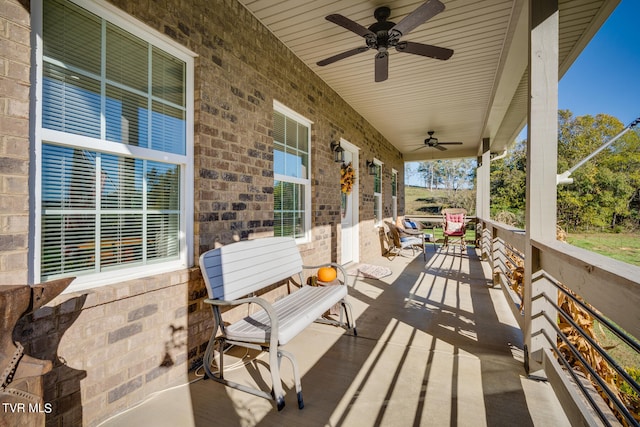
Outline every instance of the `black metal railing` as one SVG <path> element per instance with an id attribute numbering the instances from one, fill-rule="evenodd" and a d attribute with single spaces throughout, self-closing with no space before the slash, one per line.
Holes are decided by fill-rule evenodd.
<path id="1" fill-rule="evenodd" d="M 577 348 L 569 336 L 560 329 L 557 319 L 553 319 L 545 312 L 535 314 L 535 318 L 543 316 L 556 332 L 557 336 L 566 346 L 585 372 L 597 387 L 601 395 L 610 401 L 616 413 L 625 421 L 627 425 L 638 426 L 639 424 L 625 403 L 620 399 L 621 393 L 620 388 L 616 387 L 618 392 L 605 380 L 600 372 L 584 357 L 582 352 Z M 640 386 L 597 341 L 593 339 L 575 319 L 546 294 L 538 294 L 533 299 L 543 298 L 557 310 L 558 315 L 562 317 L 582 339 L 588 342 L 590 348 L 594 350 L 605 360 L 607 364 L 633 391 L 636 395 L 640 395 Z M 578 298 L 558 281 L 545 272 L 538 272 L 534 278 L 534 282 L 542 278 L 546 279 L 555 286 L 558 291 L 603 325 L 624 343 L 630 347 L 636 354 L 640 354 L 640 346 L 636 340 Z M 575 364 L 571 364 L 560 349 L 557 342 L 544 331 L 545 337 L 563 365 L 601 420 L 607 425 L 612 425 L 608 413 L 604 412 L 595 400 L 587 387 L 582 383 L 575 370 Z"/>
<path id="2" fill-rule="evenodd" d="M 597 415 L 605 425 L 617 424 L 616 416 L 624 425 L 639 426 L 640 387 L 637 382 L 586 329 L 593 328 L 594 320 L 608 330 L 628 351 L 636 360 L 640 360 L 640 345 L 635 337 L 617 325 L 610 317 L 621 318 L 618 309 L 626 311 L 629 315 L 621 317 L 637 333 L 633 320 L 637 311 L 635 303 L 640 295 L 640 268 L 627 265 L 622 267 L 620 262 L 580 250 L 567 244 L 531 242 L 532 249 L 539 260 L 528 281 L 524 276 L 524 268 L 517 272 L 524 277 L 514 277 L 517 267 L 523 267 L 526 241 L 524 231 L 490 220 L 479 219 L 480 246 L 483 256 L 491 265 L 494 276 L 494 284 L 500 284 L 523 331 L 528 330 L 532 336 L 544 336 L 550 350 Z M 583 326 L 564 310 L 559 302 L 562 297 L 566 298 L 592 319 Z M 578 338 L 596 353 L 608 368 L 595 368 L 573 342 Z M 628 297 L 623 301 L 616 301 L 615 290 L 605 293 L 606 298 L 595 297 L 602 294 L 602 283 L 607 283 L 613 289 L 624 289 Z M 589 303 L 588 299 L 578 293 L 575 289 L 587 294 L 602 307 L 603 313 Z M 527 314 L 531 322 L 543 320 L 547 326 L 525 327 Z M 524 285 L 530 283 L 530 301 L 525 300 Z M 570 325 L 572 336 L 567 336 L 559 324 Z M 591 381 L 585 381 L 576 371 L 578 366 Z M 548 270 L 558 272 L 563 280 L 556 279 Z M 527 309 L 541 311 L 527 313 Z"/>

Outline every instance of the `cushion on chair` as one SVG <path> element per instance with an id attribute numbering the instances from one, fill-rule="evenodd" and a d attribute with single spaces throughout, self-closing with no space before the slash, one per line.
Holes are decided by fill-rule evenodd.
<path id="1" fill-rule="evenodd" d="M 461 231 L 463 225 L 462 223 L 454 222 L 449 222 L 447 226 L 447 232 L 451 232 L 452 233 Z"/>
<path id="2" fill-rule="evenodd" d="M 403 245 L 403 246 L 410 245 L 420 245 L 424 242 L 419 238 L 415 237 L 401 237 L 400 240 Z"/>
<path id="3" fill-rule="evenodd" d="M 445 233 L 450 235 L 455 234 L 460 235 L 464 234 L 464 214 L 446 214 L 446 228 Z"/>
<path id="4" fill-rule="evenodd" d="M 412 221 L 408 220 L 404 220 L 404 227 L 406 228 L 410 228 L 416 230 L 418 229 L 418 227 L 416 223 Z"/>
<path id="5" fill-rule="evenodd" d="M 463 223 L 464 221 L 464 214 L 446 214 L 446 220 L 449 222 Z"/>

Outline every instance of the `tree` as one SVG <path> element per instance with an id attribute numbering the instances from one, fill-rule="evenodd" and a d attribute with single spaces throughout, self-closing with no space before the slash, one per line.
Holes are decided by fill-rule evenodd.
<path id="1" fill-rule="evenodd" d="M 425 187 L 431 189 L 443 189 L 455 191 L 462 188 L 472 188 L 475 171 L 475 162 L 469 159 L 458 159 L 454 160 L 436 160 L 420 162 L 417 169 L 417 173 L 421 176 L 425 183 Z"/>
<path id="2" fill-rule="evenodd" d="M 564 227 L 575 230 L 588 230 L 593 228 L 619 230 L 622 225 L 637 228 L 640 221 L 638 210 L 640 206 L 640 135 L 637 130 L 628 133 L 576 170 L 571 176 L 575 183 L 557 188 L 558 206 L 558 221 Z M 576 117 L 568 110 L 560 110 L 559 114 L 558 141 L 558 173 L 565 172 L 619 133 L 625 126 L 614 117 L 604 114 Z M 501 212 L 509 212 L 521 217 L 525 207 L 526 151 L 526 141 L 520 141 L 510 151 L 507 157 L 491 163 L 491 205 L 492 217 Z"/>
<path id="3" fill-rule="evenodd" d="M 637 132 L 630 132 L 571 174 L 575 182 L 571 185 L 558 187 L 558 221 L 570 229 L 615 228 L 622 221 L 632 218 L 631 206 L 640 186 L 640 143 Z M 603 114 L 574 117 L 569 110 L 561 110 L 559 114 L 558 159 L 559 172 L 566 170 L 587 156 L 623 130 L 624 126 L 620 121 L 609 115 Z"/>
<path id="4" fill-rule="evenodd" d="M 505 158 L 497 160 L 491 163 L 491 216 L 497 215 L 501 212 L 509 212 L 520 218 L 519 225 L 523 225 L 523 214 L 525 207 L 526 153 L 526 140 L 520 141 L 510 150 Z"/>

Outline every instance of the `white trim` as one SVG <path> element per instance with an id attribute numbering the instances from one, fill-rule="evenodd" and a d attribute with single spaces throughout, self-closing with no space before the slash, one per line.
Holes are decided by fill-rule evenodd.
<path id="1" fill-rule="evenodd" d="M 273 102 L 273 106 L 274 110 L 296 121 L 308 126 L 310 128 L 314 122 L 278 101 L 274 99 Z M 310 139 L 310 133 L 309 136 Z"/>
<path id="2" fill-rule="evenodd" d="M 194 151 L 195 137 L 195 133 L 194 129 L 195 123 L 195 81 L 195 60 L 192 58 L 185 60 L 186 68 L 185 72 L 186 76 L 186 85 L 185 89 L 186 93 L 185 104 L 186 111 L 185 124 L 186 163 L 181 181 L 183 192 L 181 192 L 185 215 L 181 220 L 181 230 L 184 230 L 185 235 L 180 237 L 181 242 L 184 246 L 184 250 L 180 251 L 182 262 L 189 267 L 194 266 L 194 237 L 195 179 L 194 165 L 195 157 Z"/>
<path id="3" fill-rule="evenodd" d="M 42 198 L 41 190 L 42 182 L 42 144 L 49 142 L 58 145 L 78 147 L 101 152 L 175 164 L 180 167 L 180 212 L 179 259 L 133 267 L 122 266 L 122 268 L 96 273 L 87 273 L 77 278 L 65 292 L 76 291 L 151 275 L 186 268 L 193 265 L 193 260 L 194 173 L 194 75 L 195 71 L 194 60 L 198 55 L 112 5 L 103 1 L 85 0 L 68 0 L 120 28 L 136 36 L 155 47 L 185 63 L 185 106 L 180 108 L 185 112 L 185 155 L 165 152 L 56 131 L 42 128 L 43 46 L 43 0 L 32 0 L 31 7 L 33 41 L 35 48 L 32 58 L 35 65 L 32 75 L 35 87 L 34 94 L 31 99 L 33 116 L 34 166 L 31 170 L 33 186 L 31 193 L 33 197 L 32 211 L 33 225 L 31 229 L 33 250 L 29 267 L 29 283 L 36 283 L 41 280 Z M 104 136 L 104 122 L 101 131 Z M 105 80 L 100 76 L 103 86 Z M 172 104 L 164 101 L 168 106 Z"/>
<path id="4" fill-rule="evenodd" d="M 351 143 L 343 138 L 341 138 L 340 141 L 340 145 L 352 152 L 359 153 L 360 149 L 359 147 Z M 356 166 L 358 165 L 353 165 Z"/>
<path id="5" fill-rule="evenodd" d="M 352 227 L 353 231 L 352 240 L 352 259 L 351 261 L 355 263 L 360 261 L 359 257 L 360 253 L 360 195 L 359 197 L 360 187 L 359 183 L 360 177 L 359 162 L 360 152 L 360 148 L 341 137 L 340 143 L 343 148 L 353 154 L 352 166 L 354 170 L 356 180 L 351 193 L 353 202 L 354 201 L 352 209 Z"/>
<path id="6" fill-rule="evenodd" d="M 306 179 L 302 178 L 279 174 L 274 173 L 274 180 L 289 182 L 291 183 L 303 185 L 307 185 L 310 183 L 310 179 Z"/>
<path id="7" fill-rule="evenodd" d="M 34 47 L 31 56 L 34 66 L 31 72 L 31 76 L 33 83 L 33 90 L 30 99 L 30 111 L 32 119 L 31 128 L 33 135 L 31 142 L 34 161 L 30 163 L 34 166 L 30 170 L 30 180 L 33 184 L 29 190 L 31 202 L 30 206 L 33 210 L 30 214 L 31 221 L 30 230 L 30 245 L 31 250 L 28 268 L 28 282 L 32 284 L 39 283 L 41 275 L 40 266 L 41 242 L 41 217 L 42 205 L 40 189 L 42 185 L 41 165 L 42 153 L 42 102 L 43 72 L 43 42 L 42 38 L 43 28 L 43 9 L 42 0 L 32 0 L 31 5 L 32 40 Z"/>
<path id="8" fill-rule="evenodd" d="M 63 293 L 75 292 L 123 282 L 175 271 L 186 268 L 181 259 L 172 261 L 155 264 L 149 264 L 141 266 L 110 270 L 95 274 L 91 274 L 81 275 L 76 278 Z"/>
<path id="9" fill-rule="evenodd" d="M 77 148 L 82 148 L 87 150 L 118 155 L 138 158 L 142 159 L 186 165 L 188 161 L 188 156 L 184 155 L 178 154 L 115 142 L 74 134 L 68 134 L 64 132 L 43 128 L 41 129 L 42 141 L 49 142 L 56 145 Z"/>

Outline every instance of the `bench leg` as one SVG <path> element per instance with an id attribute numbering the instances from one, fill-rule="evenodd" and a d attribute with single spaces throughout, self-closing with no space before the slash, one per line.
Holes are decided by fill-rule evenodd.
<path id="1" fill-rule="evenodd" d="M 347 327 L 348 328 L 353 330 L 354 336 L 357 336 L 357 334 L 355 318 L 353 315 L 352 307 L 350 303 L 344 300 L 341 303 L 342 310 L 344 311 Z M 351 315 L 351 319 L 350 321 L 350 317 Z"/>
<path id="2" fill-rule="evenodd" d="M 272 383 L 272 387 L 273 397 L 276 402 L 277 408 L 279 412 L 285 407 L 284 394 L 282 384 L 279 371 L 281 355 L 279 350 L 272 345 L 271 344 L 269 351 L 269 368 L 271 375 Z"/>
<path id="3" fill-rule="evenodd" d="M 211 364 L 214 360 L 215 356 L 215 352 L 216 342 L 220 343 L 219 344 L 219 362 L 217 363 L 218 369 L 218 378 L 223 379 L 223 361 L 224 339 L 218 338 L 212 335 L 205 351 L 203 359 L 203 366 L 206 373 L 206 377 L 214 379 L 216 378 L 215 374 L 211 370 Z"/>
<path id="4" fill-rule="evenodd" d="M 293 354 L 284 350 L 279 350 L 280 355 L 278 359 L 281 361 L 281 357 L 283 356 L 289 359 L 292 365 L 293 371 L 294 376 L 295 388 L 297 394 L 298 404 L 299 409 L 304 409 L 304 404 L 302 396 L 301 383 L 299 371 L 298 367 L 297 362 Z"/>

